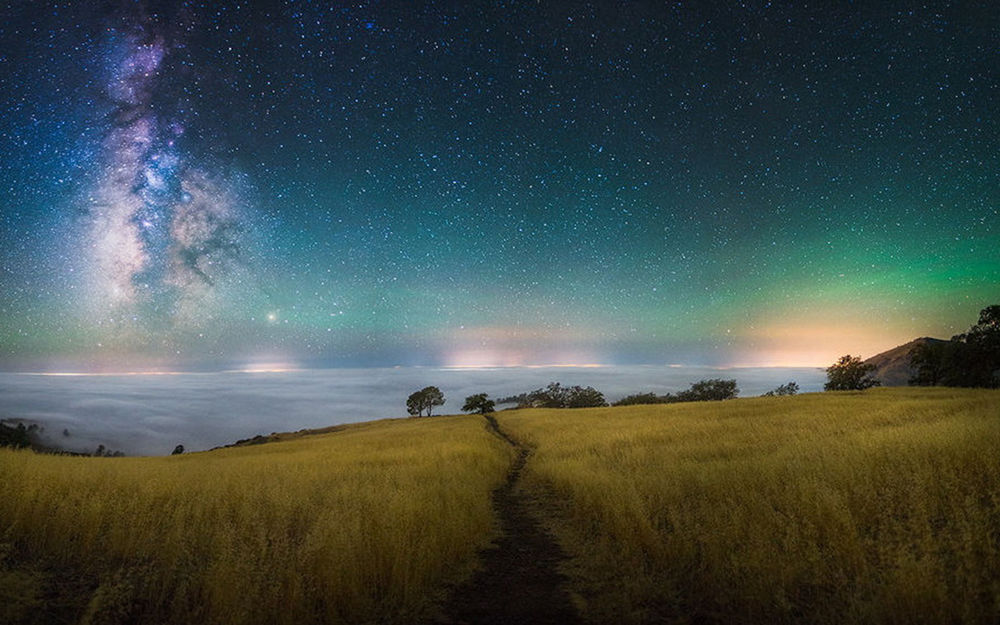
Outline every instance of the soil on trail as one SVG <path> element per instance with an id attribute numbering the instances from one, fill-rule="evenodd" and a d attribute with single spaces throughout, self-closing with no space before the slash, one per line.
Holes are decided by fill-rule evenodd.
<path id="1" fill-rule="evenodd" d="M 566 559 L 564 552 L 530 512 L 530 502 L 517 485 L 530 450 L 505 433 L 492 416 L 487 415 L 488 427 L 518 451 L 518 455 L 505 484 L 493 493 L 494 507 L 500 523 L 501 536 L 492 547 L 481 553 L 482 568 L 464 584 L 457 587 L 444 607 L 445 617 L 437 622 L 441 625 L 487 625 L 536 624 L 571 625 L 582 623 L 563 587 L 567 579 L 557 569 L 559 563 Z"/>

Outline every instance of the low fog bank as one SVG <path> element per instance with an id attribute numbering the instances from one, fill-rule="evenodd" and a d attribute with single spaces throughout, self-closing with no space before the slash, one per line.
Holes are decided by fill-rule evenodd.
<path id="1" fill-rule="evenodd" d="M 228 372 L 167 375 L 96 376 L 60 376 L 0 373 L 0 418 L 40 424 L 46 442 L 71 451 L 92 451 L 99 445 L 131 455 L 164 455 L 180 443 L 189 451 L 202 450 L 261 434 L 406 415 L 405 402 L 409 394 L 427 385 L 439 386 L 448 400 L 437 412 L 458 413 L 465 396 L 484 391 L 496 398 L 533 390 L 556 380 L 566 385 L 594 386 L 611 402 L 634 392 L 674 393 L 703 378 L 737 379 L 741 397 L 755 396 L 789 381 L 797 381 L 803 393 L 821 390 L 826 374 L 818 368 L 747 368 L 719 369 L 703 367 L 610 366 L 597 368 L 554 367 L 550 368 L 445 369 L 433 368 L 338 369 L 264 373 Z"/>

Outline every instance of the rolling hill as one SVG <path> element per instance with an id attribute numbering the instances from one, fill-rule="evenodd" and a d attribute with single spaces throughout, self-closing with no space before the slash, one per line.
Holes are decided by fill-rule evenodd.
<path id="1" fill-rule="evenodd" d="M 948 388 L 888 388 L 711 402 L 577 409 L 504 410 L 488 418 L 471 415 L 386 420 L 262 438 L 273 442 L 164 457 L 126 458 L 57 456 L 0 448 L 0 624 L 33 625 L 40 623 L 203 623 L 211 625 L 538 623 L 876 623 L 997 623 L 1000 509 L 995 476 L 1000 473 L 998 391 Z"/>
<path id="2" fill-rule="evenodd" d="M 910 378 L 914 375 L 914 371 L 909 364 L 909 352 L 917 346 L 928 343 L 945 343 L 945 340 L 928 337 L 922 337 L 873 356 L 863 362 L 876 365 L 874 376 L 881 382 L 882 386 L 906 386 Z"/>

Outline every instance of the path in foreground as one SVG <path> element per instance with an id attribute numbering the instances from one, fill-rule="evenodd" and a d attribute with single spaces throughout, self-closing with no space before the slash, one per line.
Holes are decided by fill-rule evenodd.
<path id="1" fill-rule="evenodd" d="M 530 499 L 517 485 L 528 455 L 528 449 L 504 432 L 492 416 L 487 416 L 488 427 L 518 451 L 518 455 L 505 484 L 494 492 L 494 507 L 500 522 L 501 536 L 492 547 L 481 554 L 482 568 L 464 584 L 456 588 L 444 609 L 445 616 L 439 624 L 549 624 L 572 625 L 581 622 L 563 586 L 567 579 L 558 571 L 558 564 L 566 559 L 566 555 L 530 512 Z"/>

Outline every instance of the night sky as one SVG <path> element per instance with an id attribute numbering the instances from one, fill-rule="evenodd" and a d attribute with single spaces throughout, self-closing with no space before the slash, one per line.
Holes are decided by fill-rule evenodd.
<path id="1" fill-rule="evenodd" d="M 0 368 L 19 370 L 99 370 L 311 366 L 582 364 L 826 365 L 845 352 L 868 356 L 921 335 L 948 337 L 973 325 L 981 307 L 1000 302 L 1000 16 L 993 3 L 561 2 L 49 2 L 24 0 L 2 4 L 0 26 Z"/>

